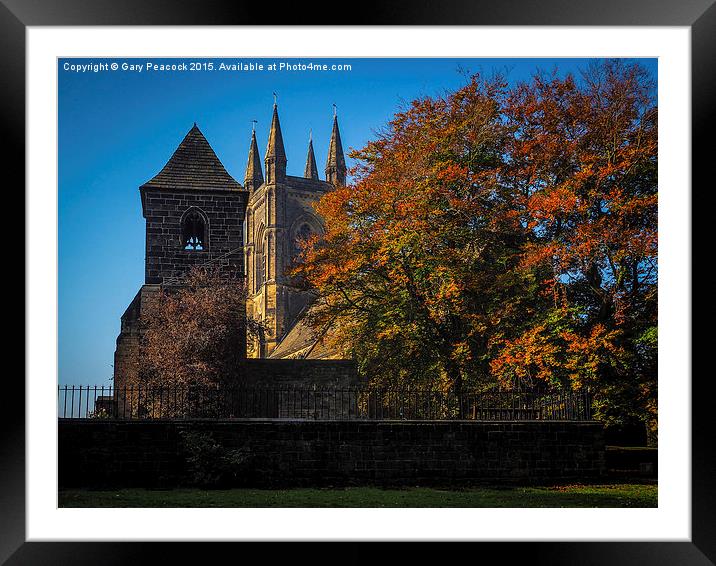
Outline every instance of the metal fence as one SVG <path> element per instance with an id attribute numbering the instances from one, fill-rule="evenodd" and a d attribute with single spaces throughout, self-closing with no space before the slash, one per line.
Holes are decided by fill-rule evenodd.
<path id="1" fill-rule="evenodd" d="M 591 401 L 588 391 L 523 392 L 504 390 L 451 392 L 423 389 L 282 387 L 150 387 L 66 386 L 58 386 L 58 418 L 119 419 L 229 419 L 261 418 L 335 420 L 369 419 L 374 420 L 442 420 L 465 419 L 485 421 L 523 421 L 527 420 L 572 421 L 592 420 Z"/>

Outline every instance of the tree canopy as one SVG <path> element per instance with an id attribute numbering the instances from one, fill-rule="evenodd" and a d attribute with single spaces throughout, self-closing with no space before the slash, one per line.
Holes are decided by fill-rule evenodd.
<path id="1" fill-rule="evenodd" d="M 377 383 L 424 385 L 447 388 L 478 387 L 590 387 L 597 399 L 597 415 L 608 421 L 643 420 L 656 427 L 657 260 L 657 108 L 653 80 L 641 66 L 616 60 L 593 64 L 577 77 L 537 72 L 530 81 L 512 87 L 503 77 L 474 75 L 457 91 L 412 101 L 366 146 L 350 154 L 358 163 L 352 172 L 354 183 L 328 192 L 316 206 L 327 227 L 324 236 L 307 241 L 295 271 L 321 296 L 312 316 L 313 325 L 333 324 L 333 340 L 357 359 L 360 370 Z"/>
<path id="2" fill-rule="evenodd" d="M 234 383 L 239 374 L 246 351 L 246 334 L 254 336 L 261 331 L 260 325 L 246 316 L 246 293 L 243 281 L 227 275 L 216 269 L 193 267 L 178 288 L 162 289 L 148 299 L 142 313 L 142 334 L 139 379 L 143 386 L 211 386 Z"/>

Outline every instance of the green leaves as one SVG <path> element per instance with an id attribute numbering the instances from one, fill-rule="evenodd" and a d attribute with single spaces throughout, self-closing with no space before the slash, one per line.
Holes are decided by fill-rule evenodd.
<path id="1" fill-rule="evenodd" d="M 471 384 L 548 383 L 565 387 L 591 385 L 612 415 L 638 414 L 645 419 L 655 418 L 655 364 L 657 216 L 657 111 L 649 76 L 639 66 L 608 60 L 585 70 L 580 78 L 538 74 L 531 81 L 509 90 L 500 76 L 488 80 L 475 75 L 460 89 L 441 97 L 417 99 L 395 116 L 376 139 L 351 155 L 358 160 L 354 185 L 329 192 L 316 207 L 328 226 L 323 240 L 307 247 L 296 273 L 305 277 L 321 297 L 315 316 L 320 325 L 332 320 L 335 342 L 352 352 L 371 379 L 391 383 L 423 383 L 453 387 Z"/>

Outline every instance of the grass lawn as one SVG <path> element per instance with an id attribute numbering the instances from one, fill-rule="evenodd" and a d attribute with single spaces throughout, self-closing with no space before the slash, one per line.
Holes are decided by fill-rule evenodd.
<path id="1" fill-rule="evenodd" d="M 484 487 L 455 490 L 428 488 L 385 489 L 369 487 L 315 489 L 307 488 L 266 490 L 258 489 L 204 490 L 196 489 L 153 490 L 137 489 L 122 489 L 114 491 L 64 490 L 59 491 L 59 507 L 378 507 L 389 508 L 414 507 L 657 507 L 657 483 L 636 484 L 616 483 L 595 485 L 571 485 L 548 487 Z"/>

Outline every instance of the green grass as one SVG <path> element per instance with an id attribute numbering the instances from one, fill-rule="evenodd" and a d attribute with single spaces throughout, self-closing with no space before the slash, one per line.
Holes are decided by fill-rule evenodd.
<path id="1" fill-rule="evenodd" d="M 619 451 L 625 451 L 627 452 L 632 451 L 651 452 L 655 452 L 658 450 L 656 447 L 634 446 L 616 446 L 608 445 L 604 447 L 608 450 Z"/>
<path id="2" fill-rule="evenodd" d="M 291 507 L 376 507 L 389 508 L 414 507 L 657 507 L 657 484 L 603 484 L 599 485 L 575 485 L 548 487 L 510 487 L 470 488 L 455 490 L 428 488 L 385 489 L 368 487 L 317 489 L 310 488 L 265 490 L 255 489 L 210 490 L 188 489 L 166 490 L 124 489 L 113 491 L 75 490 L 60 490 L 59 495 L 59 507 Z"/>

